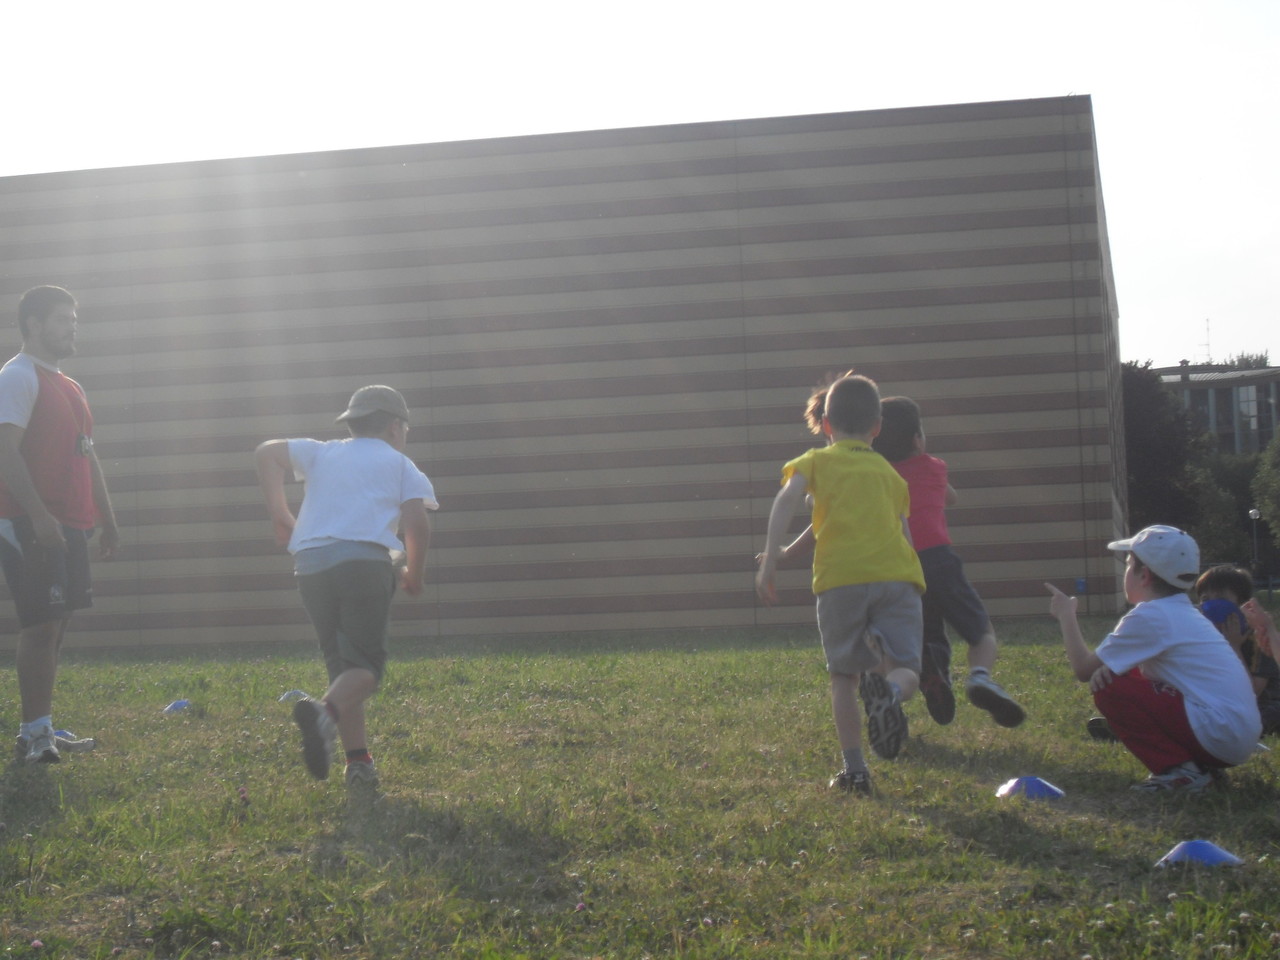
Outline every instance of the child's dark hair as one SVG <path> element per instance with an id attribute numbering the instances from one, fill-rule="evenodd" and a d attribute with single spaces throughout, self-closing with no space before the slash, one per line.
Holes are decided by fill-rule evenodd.
<path id="1" fill-rule="evenodd" d="M 812 394 L 806 407 L 805 420 L 812 432 L 821 434 L 824 416 L 834 429 L 842 433 L 855 435 L 868 433 L 880 418 L 880 400 L 878 388 L 874 381 L 864 376 L 855 374 L 851 371 L 833 379 L 827 387 L 821 387 Z"/>
<path id="2" fill-rule="evenodd" d="M 1224 564 L 1209 568 L 1196 580 L 1195 591 L 1198 598 L 1206 592 L 1221 593 L 1229 593 L 1234 597 L 1237 604 L 1243 604 L 1253 597 L 1253 582 L 1250 573 L 1243 568 L 1228 564 Z"/>
<path id="3" fill-rule="evenodd" d="M 1158 575 L 1140 559 L 1136 553 L 1130 553 L 1134 566 L 1135 573 L 1147 569 L 1151 574 L 1151 588 L 1158 598 L 1169 597 L 1188 593 L 1188 588 L 1171 583 Z"/>
<path id="4" fill-rule="evenodd" d="M 921 417 L 918 405 L 908 396 L 884 398 L 881 402 L 882 427 L 879 434 L 872 442 L 872 447 L 890 462 L 902 461 L 915 453 L 915 437 L 921 434 Z"/>
<path id="5" fill-rule="evenodd" d="M 400 418 L 386 411 L 377 410 L 362 416 L 350 418 L 345 421 L 352 436 L 357 437 L 377 437 L 383 434 L 389 425 L 394 421 Z"/>

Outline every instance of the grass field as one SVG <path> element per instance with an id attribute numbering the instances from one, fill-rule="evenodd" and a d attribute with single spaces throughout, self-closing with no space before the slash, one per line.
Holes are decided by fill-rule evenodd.
<path id="1" fill-rule="evenodd" d="M 1024 727 L 1008 732 L 965 703 L 949 728 L 932 724 L 919 698 L 909 706 L 913 737 L 898 761 L 870 760 L 878 796 L 862 800 L 827 792 L 837 755 L 819 649 L 813 631 L 725 632 L 397 645 L 388 680 L 369 712 L 372 744 L 385 794 L 374 804 L 348 803 L 341 778 L 315 783 L 303 771 L 284 691 L 322 689 L 322 667 L 309 648 L 269 656 L 68 658 L 59 677 L 57 725 L 100 738 L 100 750 L 47 767 L 5 762 L 0 789 L 0 944 L 4 957 L 625 958 L 1275 957 L 1280 954 L 1280 754 L 1262 753 L 1231 774 L 1229 787 L 1199 796 L 1149 797 L 1127 790 L 1145 771 L 1121 748 L 1088 740 L 1082 725 L 1092 710 L 1085 687 L 1070 679 L 1054 624 L 1005 624 L 998 676 L 1029 709 Z M 1246 860 L 1239 868 L 1153 867 L 1176 842 L 1206 838 Z M 1025 774 L 1044 777 L 1067 793 L 1057 802 L 996 798 L 1000 783 Z M 9 664 L 0 724 L 16 730 L 18 708 Z M 162 706 L 179 697 L 193 701 L 187 712 L 164 716 Z M 1109 623 L 1090 622 L 1085 631 L 1096 642 Z"/>

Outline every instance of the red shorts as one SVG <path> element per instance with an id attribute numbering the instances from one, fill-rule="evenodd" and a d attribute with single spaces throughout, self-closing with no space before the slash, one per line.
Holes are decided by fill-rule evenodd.
<path id="1" fill-rule="evenodd" d="M 1230 765 L 1213 756 L 1199 743 L 1189 724 L 1182 693 L 1167 684 L 1149 679 L 1136 668 L 1123 675 L 1116 676 L 1112 683 L 1094 694 L 1094 701 L 1117 737 L 1152 773 L 1159 774 L 1188 761 L 1193 761 L 1205 768 L 1223 768 Z"/>

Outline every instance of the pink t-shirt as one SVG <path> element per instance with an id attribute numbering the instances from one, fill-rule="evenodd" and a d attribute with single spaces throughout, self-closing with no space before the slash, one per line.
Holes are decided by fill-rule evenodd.
<path id="1" fill-rule="evenodd" d="M 945 516 L 948 470 L 945 461 L 927 454 L 920 454 L 891 464 L 908 484 L 911 507 L 908 522 L 914 546 L 917 552 L 937 546 L 951 544 Z"/>

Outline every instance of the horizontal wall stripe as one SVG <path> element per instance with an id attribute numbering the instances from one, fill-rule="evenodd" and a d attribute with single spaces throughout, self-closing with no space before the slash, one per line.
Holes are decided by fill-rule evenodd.
<path id="1" fill-rule="evenodd" d="M 1098 242 L 1087 240 L 1082 242 L 910 252 L 837 258 L 773 261 L 749 260 L 731 263 L 634 270 L 597 270 L 590 273 L 570 273 L 454 280 L 445 276 L 428 284 L 431 300 L 463 299 L 471 297 L 530 296 L 593 290 L 620 290 L 637 287 L 690 285 L 868 274 L 889 275 L 898 272 L 1038 264 L 1097 259 Z M 370 270 L 409 269 L 429 271 L 436 267 L 429 252 L 417 250 L 378 254 L 359 264 L 346 254 L 311 258 L 305 262 L 286 265 L 294 278 L 310 273 L 340 276 Z M 164 282 L 210 281 L 206 266 L 197 264 L 185 269 L 164 268 Z M 262 276 L 267 265 L 257 263 L 247 275 L 230 274 L 216 278 L 228 286 L 241 278 Z M 115 282 L 153 283 L 161 278 L 130 278 L 128 271 Z"/>
<path id="2" fill-rule="evenodd" d="M 461 461 L 434 459 L 426 465 L 437 478 L 497 473 L 556 472 L 563 474 L 579 471 L 687 463 L 744 463 L 748 456 L 768 452 L 768 446 L 756 444 L 750 448 L 738 445 L 727 445 L 690 451 L 683 448 L 589 451 L 566 454 L 530 454 L 469 457 Z M 122 490 L 138 491 L 172 488 L 207 488 L 223 486 L 242 486 L 252 480 L 252 468 L 219 470 L 189 471 L 168 474 L 128 475 L 111 478 L 112 486 Z M 1100 426 L 1066 430 L 1042 430 L 1027 433 L 1022 444 L 991 447 L 995 439 L 978 436 L 966 438 L 966 449 L 977 450 L 1006 449 L 1021 450 L 1062 445 L 1067 441 L 1103 444 L 1109 441 L 1108 431 Z M 804 449 L 793 444 L 778 445 L 779 456 L 774 458 L 779 464 L 798 455 Z"/>
<path id="3" fill-rule="evenodd" d="M 448 243 L 432 236 L 429 255 L 432 266 L 521 261 L 544 256 L 624 255 L 656 250 L 679 250 L 786 243 L 995 231 L 1026 227 L 1082 227 L 1097 223 L 1096 207 L 1081 205 L 1025 208 L 742 225 L 732 227 L 653 231 L 558 238 L 549 251 L 546 239 L 477 243 Z M 375 255 L 364 250 L 369 240 L 407 233 L 429 238 L 417 213 L 394 216 L 329 223 L 228 225 L 198 230 L 132 231 L 124 236 L 59 238 L 44 240 L 23 237 L 7 240 L 0 229 L 0 256 L 11 261 L 38 261 L 51 256 L 89 261 L 115 254 L 151 253 L 160 261 L 177 250 L 192 247 L 218 252 L 219 259 L 201 258 L 202 273 L 192 275 L 206 281 L 241 276 L 307 273 L 311 258 L 289 257 L 287 246 L 302 240 L 344 239 L 350 241 L 348 268 L 368 269 Z M 70 285 L 108 288 L 149 282 L 153 268 L 131 263 L 124 272 L 75 272 L 63 278 Z M 260 258 L 226 261 L 244 244 L 273 243 L 286 246 L 281 256 L 265 262 Z M 42 280 L 38 273 L 19 275 L 6 271 L 5 284 L 19 291 Z M 95 310 L 95 317 L 118 320 L 128 317 L 124 307 Z M 154 279 L 170 281 L 183 277 L 169 266 L 154 271 Z M 162 236 L 165 249 L 154 249 Z M 251 272 L 256 263 L 262 273 Z"/>
<path id="4" fill-rule="evenodd" d="M 433 571 L 432 585 L 485 584 L 492 586 L 525 581 L 560 580 L 574 581 L 720 573 L 739 574 L 747 578 L 754 576 L 755 564 L 750 553 L 698 556 L 613 557 L 588 561 L 563 561 L 463 565 Z M 289 592 L 296 589 L 296 579 L 283 558 L 279 558 L 282 569 L 275 573 L 223 574 L 212 576 L 180 576 L 152 577 L 141 580 L 107 581 L 106 595 L 115 598 L 169 594 Z M 966 545 L 961 554 L 969 565 L 994 561 L 1062 559 L 1075 557 L 1080 549 L 1079 541 Z"/>
<path id="5" fill-rule="evenodd" d="M 430 212 L 425 215 L 425 225 L 430 229 L 597 218 L 610 218 L 667 213 L 847 202 L 858 200 L 881 200 L 965 194 L 1088 187 L 1096 185 L 1092 169 L 1065 167 L 1055 170 L 996 175 L 955 176 L 902 181 L 893 180 L 724 192 L 646 198 L 540 204 L 531 203 L 517 207 Z M 287 197 L 277 193 L 245 196 L 240 193 L 229 198 L 190 196 L 170 199 L 149 212 L 145 203 L 137 199 L 60 209 L 14 210 L 6 219 L 6 229 L 93 219 L 118 220 L 154 212 L 177 217 L 217 212 L 232 213 L 241 206 L 255 210 L 276 202 L 286 205 L 321 202 L 342 202 L 343 194 L 325 191 L 322 196 L 300 190 Z M 380 190 L 359 184 L 347 199 L 369 202 L 387 198 L 399 201 L 430 198 L 422 181 L 411 185 L 389 184 Z M 687 164 L 674 167 L 680 176 L 697 175 Z M 729 169 L 720 171 L 721 178 L 731 178 L 739 172 Z"/>
<path id="6" fill-rule="evenodd" d="M 742 515 L 691 519 L 653 520 L 623 523 L 592 522 L 589 518 L 572 525 L 539 526 L 534 524 L 485 528 L 452 529 L 439 523 L 432 537 L 432 550 L 437 551 L 460 547 L 491 548 L 549 544 L 626 543 L 633 541 L 687 541 L 693 538 L 745 538 L 747 543 L 759 540 L 768 505 L 763 503 L 758 511 L 742 510 Z M 181 560 L 209 557 L 245 558 L 280 555 L 281 551 L 270 539 L 264 518 L 255 526 L 256 534 L 252 539 L 198 540 L 130 544 L 128 554 L 130 561 Z M 1016 525 L 1107 519 L 1110 514 L 1110 501 L 1099 501 L 962 508 L 955 511 L 955 527 L 967 524 Z M 802 519 L 794 525 L 797 532 L 804 527 Z M 689 556 L 705 558 L 705 553 L 693 553 Z"/>
<path id="7" fill-rule="evenodd" d="M 618 397 L 707 392 L 758 390 L 771 387 L 795 387 L 815 379 L 813 367 L 801 373 L 788 368 L 779 370 L 759 370 L 705 373 L 700 375 L 648 376 L 549 382 L 537 381 L 452 386 L 438 391 L 407 386 L 402 389 L 411 409 L 434 410 L 451 406 L 462 408 L 481 403 L 529 404 L 561 400 L 584 400 L 604 395 Z M 301 416 L 334 406 L 333 396 L 249 396 L 188 402 L 177 400 L 128 404 L 127 409 L 95 400 L 95 422 L 152 422 L 174 419 L 239 419 L 256 416 Z M 1021 373 L 1073 373 L 1105 370 L 1104 358 L 1094 355 L 1077 356 L 1057 354 L 966 359 L 963 372 L 966 378 L 996 377 Z M 932 367 L 943 373 L 954 370 L 954 360 L 940 359 L 931 363 L 889 364 L 861 368 L 882 383 L 925 378 Z"/>
<path id="8" fill-rule="evenodd" d="M 781 459 L 760 466 L 769 472 L 767 478 L 753 481 L 719 481 L 704 483 L 660 484 L 629 483 L 618 486 L 597 486 L 539 490 L 521 490 L 518 502 L 509 491 L 492 492 L 450 491 L 445 497 L 447 508 L 440 522 L 457 523 L 456 515 L 512 509 L 524 511 L 550 507 L 593 507 L 632 503 L 658 503 L 700 501 L 728 502 L 771 497 L 777 490 Z M 952 483 L 968 490 L 1032 487 L 1053 484 L 1096 483 L 1107 479 L 1105 465 L 1056 465 L 951 471 Z M 263 520 L 265 509 L 256 498 L 247 498 L 247 502 L 217 503 L 204 502 L 174 507 L 149 507 L 117 510 L 121 523 L 134 529 L 151 526 L 173 527 L 188 523 L 254 522 Z M 133 484 L 121 483 L 120 492 L 133 492 Z M 299 487 L 291 489 L 296 498 Z"/>
<path id="9" fill-rule="evenodd" d="M 794 403 L 786 406 L 682 410 L 675 414 L 667 411 L 601 416 L 570 416 L 530 420 L 415 423 L 411 437 L 411 450 L 416 447 L 419 433 L 426 436 L 431 450 L 452 441 L 481 441 L 523 437 L 582 436 L 607 433 L 638 433 L 675 428 L 711 428 L 728 429 L 769 425 L 800 426 L 800 406 Z M 109 442 L 98 441 L 100 456 L 130 460 L 174 455 L 221 454 L 245 458 L 266 436 L 242 433 L 196 436 L 160 437 L 156 436 L 112 437 Z M 1105 401 L 1105 394 L 1100 390 L 947 398 L 946 415 L 989 416 L 1005 413 L 1038 414 L 1059 411 L 1075 411 L 1078 404 L 1094 405 Z M 952 439 L 940 416 L 930 418 L 929 448 L 940 455 L 960 448 L 962 441 Z M 425 470 L 431 469 L 432 461 L 424 456 L 420 465 Z M 335 427 L 331 437 L 345 435 Z"/>
<path id="10" fill-rule="evenodd" d="M 1044 317 L 1029 325 L 1025 320 L 959 324 L 934 330 L 896 328 L 846 331 L 834 344 L 831 331 L 747 334 L 689 339 L 659 339 L 643 342 L 567 344 L 540 348 L 505 349 L 499 340 L 490 349 L 423 353 L 411 352 L 392 357 L 346 358 L 249 365 L 229 370 L 223 365 L 144 372 L 143 381 L 147 388 L 206 383 L 250 383 L 271 380 L 434 371 L 525 367 L 552 364 L 655 360 L 694 356 L 738 356 L 745 350 L 756 353 L 783 349 L 798 350 L 837 346 L 842 342 L 860 349 L 925 342 L 933 344 L 981 340 L 1019 339 L 1034 342 L 1034 338 L 1092 333 L 1102 324 L 1099 317 Z M 94 393 L 139 386 L 138 371 L 120 371 L 96 376 L 92 385 Z"/>

